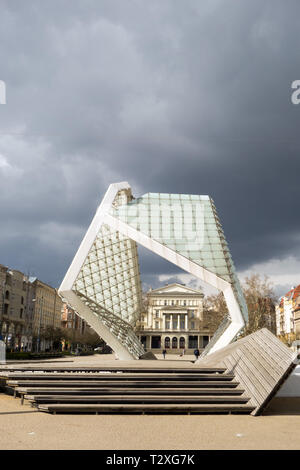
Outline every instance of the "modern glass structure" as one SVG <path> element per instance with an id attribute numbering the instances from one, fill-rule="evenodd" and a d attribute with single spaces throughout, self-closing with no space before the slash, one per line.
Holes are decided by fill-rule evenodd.
<path id="1" fill-rule="evenodd" d="M 221 225 L 217 215 L 213 200 L 208 196 L 149 193 L 134 199 L 128 182 L 124 182 L 110 185 L 59 289 L 60 294 L 95 330 L 112 348 L 120 359 L 137 359 L 145 352 L 135 333 L 135 325 L 142 311 L 142 297 L 137 248 L 138 243 L 223 292 L 228 307 L 229 315 L 222 323 L 203 353 L 204 356 L 229 344 L 243 327 L 247 318 L 247 309 Z"/>

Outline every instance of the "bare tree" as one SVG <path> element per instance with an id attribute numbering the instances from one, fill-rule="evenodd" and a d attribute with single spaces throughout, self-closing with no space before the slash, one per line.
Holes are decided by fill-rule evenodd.
<path id="1" fill-rule="evenodd" d="M 204 299 L 203 310 L 203 326 L 208 328 L 211 333 L 214 333 L 225 316 L 228 315 L 228 311 L 226 302 L 224 296 L 222 292 L 208 296 Z"/>
<path id="2" fill-rule="evenodd" d="M 243 330 L 239 336 L 242 337 L 254 332 L 265 327 L 274 333 L 276 332 L 275 315 L 275 297 L 272 285 L 268 277 L 261 278 L 259 274 L 254 273 L 250 276 L 245 278 L 242 288 L 248 309 L 249 319 Z M 204 308 L 203 323 L 207 326 L 214 332 L 228 312 L 227 305 L 223 293 L 207 296 L 204 303 Z"/>
<path id="3" fill-rule="evenodd" d="M 262 278 L 256 273 L 247 278 L 246 276 L 243 286 L 243 290 L 248 310 L 249 317 L 248 322 L 243 331 L 241 336 L 245 336 L 265 327 L 270 329 L 274 334 L 276 330 L 275 323 L 275 296 L 272 284 L 267 275 Z"/>

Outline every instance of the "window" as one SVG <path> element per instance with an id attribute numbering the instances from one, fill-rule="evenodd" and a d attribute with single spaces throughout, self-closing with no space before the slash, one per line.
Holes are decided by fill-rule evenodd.
<path id="1" fill-rule="evenodd" d="M 169 349 L 170 347 L 170 339 L 171 338 L 167 337 L 165 339 L 165 349 Z"/>
<path id="2" fill-rule="evenodd" d="M 173 315 L 173 329 L 177 329 L 178 327 L 178 315 Z"/>
<path id="3" fill-rule="evenodd" d="M 155 329 L 159 329 L 159 322 L 155 322 Z"/>
<path id="4" fill-rule="evenodd" d="M 191 329 L 195 329 L 195 323 L 193 320 L 191 323 Z"/>
<path id="5" fill-rule="evenodd" d="M 187 305 L 186 300 L 183 301 L 183 302 L 184 307 L 185 306 Z"/>
<path id="6" fill-rule="evenodd" d="M 177 337 L 173 337 L 172 340 L 172 349 L 177 349 L 178 345 L 178 342 Z"/>
<path id="7" fill-rule="evenodd" d="M 155 314 L 156 318 L 159 318 L 159 310 L 155 310 Z"/>
<path id="8" fill-rule="evenodd" d="M 188 346 L 191 350 L 192 349 L 198 348 L 198 336 L 189 336 L 188 341 Z"/>
<path id="9" fill-rule="evenodd" d="M 180 345 L 180 349 L 186 348 L 185 347 L 185 338 L 184 337 L 180 337 L 180 342 L 179 340 Z"/>
<path id="10" fill-rule="evenodd" d="M 180 315 L 180 329 L 183 330 L 185 329 L 185 315 Z"/>
<path id="11" fill-rule="evenodd" d="M 165 306 L 167 306 L 167 300 L 165 300 L 164 303 Z"/>
<path id="12" fill-rule="evenodd" d="M 152 336 L 151 341 L 151 347 L 154 349 L 160 349 L 161 347 L 161 337 L 159 336 Z"/>

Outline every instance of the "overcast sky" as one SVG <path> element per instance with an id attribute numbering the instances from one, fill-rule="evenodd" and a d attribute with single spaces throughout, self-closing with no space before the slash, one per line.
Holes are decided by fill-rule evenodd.
<path id="1" fill-rule="evenodd" d="M 299 213 L 300 153 L 300 106 L 291 102 L 291 83 L 300 78 L 300 4 L 297 0 L 46 0 L 0 0 L 0 79 L 6 82 L 8 102 L 0 107 L 0 263 L 36 276 L 58 287 L 109 184 L 128 180 L 136 197 L 147 192 L 207 194 L 214 198 L 237 271 L 241 279 L 252 272 L 269 275 L 279 296 L 300 282 L 300 217 Z M 154 286 L 176 279 L 189 283 L 192 279 L 157 257 L 141 250 L 141 268 L 144 284 Z"/>

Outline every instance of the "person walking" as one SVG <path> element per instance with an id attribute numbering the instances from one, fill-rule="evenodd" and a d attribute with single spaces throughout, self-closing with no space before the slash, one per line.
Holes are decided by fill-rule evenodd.
<path id="1" fill-rule="evenodd" d="M 164 360 L 167 352 L 165 348 L 162 352 L 164 358 Z"/>
<path id="2" fill-rule="evenodd" d="M 197 361 L 199 357 L 200 353 L 199 349 L 195 349 L 194 352 L 195 357 L 195 361 Z"/>

